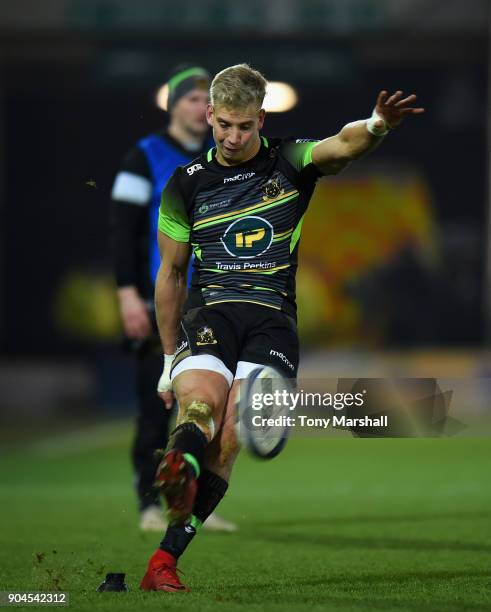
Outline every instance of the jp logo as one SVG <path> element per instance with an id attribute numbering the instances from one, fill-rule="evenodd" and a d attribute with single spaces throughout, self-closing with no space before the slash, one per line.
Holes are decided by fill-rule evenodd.
<path id="1" fill-rule="evenodd" d="M 225 232 L 221 240 L 228 253 L 235 257 L 242 258 L 252 258 L 262 254 L 269 249 L 273 239 L 273 229 L 270 223 L 261 217 L 251 216 L 237 220 L 232 223 Z"/>

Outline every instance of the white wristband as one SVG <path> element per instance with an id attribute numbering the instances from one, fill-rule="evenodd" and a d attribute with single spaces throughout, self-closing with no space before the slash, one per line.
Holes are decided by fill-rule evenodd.
<path id="1" fill-rule="evenodd" d="M 172 390 L 172 382 L 170 378 L 170 374 L 172 365 L 174 358 L 174 354 L 170 355 L 164 354 L 164 366 L 162 374 L 158 382 L 157 389 L 158 392 L 167 392 Z"/>
<path id="2" fill-rule="evenodd" d="M 366 126 L 368 131 L 372 134 L 379 137 L 384 136 L 388 133 L 390 128 L 382 116 L 377 113 L 375 109 L 374 109 L 371 117 L 366 120 Z M 383 126 L 379 127 L 374 124 L 379 121 L 383 121 Z"/>

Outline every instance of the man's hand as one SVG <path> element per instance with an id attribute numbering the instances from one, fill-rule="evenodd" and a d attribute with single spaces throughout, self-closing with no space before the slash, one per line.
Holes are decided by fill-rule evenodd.
<path id="1" fill-rule="evenodd" d="M 141 340 L 150 336 L 152 329 L 149 314 L 145 302 L 143 301 L 135 287 L 123 287 L 118 290 L 118 295 L 119 299 L 121 316 L 125 333 L 129 338 Z"/>
<path id="2" fill-rule="evenodd" d="M 399 90 L 389 97 L 387 91 L 384 90 L 379 93 L 374 111 L 382 118 L 374 122 L 375 127 L 380 128 L 384 127 L 383 120 L 387 125 L 388 128 L 396 128 L 406 116 L 419 114 L 423 113 L 425 109 L 420 107 L 418 108 L 408 106 L 415 101 L 417 97 L 414 93 L 402 99 L 403 92 Z"/>
<path id="3" fill-rule="evenodd" d="M 174 355 L 170 355 L 164 354 L 164 366 L 162 374 L 158 382 L 157 389 L 158 395 L 164 402 L 166 409 L 171 409 L 173 405 L 174 400 L 174 396 L 172 390 L 172 383 L 170 377 L 172 363 L 174 359 Z"/>

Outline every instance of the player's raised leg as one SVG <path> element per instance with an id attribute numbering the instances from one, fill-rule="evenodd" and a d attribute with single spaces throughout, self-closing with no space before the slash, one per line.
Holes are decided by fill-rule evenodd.
<path id="1" fill-rule="evenodd" d="M 207 471 L 212 473 L 227 483 L 229 482 L 233 466 L 240 450 L 240 446 L 236 430 L 236 402 L 241 380 L 235 379 L 228 395 L 226 407 L 222 419 L 219 430 L 213 440 L 208 446 L 206 450 L 203 473 Z"/>

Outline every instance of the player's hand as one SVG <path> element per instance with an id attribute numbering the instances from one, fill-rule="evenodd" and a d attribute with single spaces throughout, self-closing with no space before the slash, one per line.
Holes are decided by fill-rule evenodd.
<path id="1" fill-rule="evenodd" d="M 399 90 L 390 96 L 387 91 L 384 90 L 379 93 L 374 111 L 383 118 L 373 124 L 382 129 L 384 120 L 389 128 L 394 128 L 398 126 L 404 118 L 410 115 L 415 115 L 423 113 L 425 109 L 421 107 L 416 107 L 411 106 L 415 101 L 417 97 L 415 93 L 403 98 L 403 92 Z"/>
<path id="2" fill-rule="evenodd" d="M 164 366 L 162 374 L 158 382 L 157 389 L 159 397 L 163 400 L 166 409 L 171 409 L 173 405 L 174 401 L 174 395 L 172 391 L 172 382 L 170 376 L 171 369 L 172 363 L 174 359 L 174 355 L 169 355 L 165 354 L 164 357 Z"/>
<path id="3" fill-rule="evenodd" d="M 172 391 L 167 392 L 163 393 L 158 393 L 159 397 L 163 400 L 165 407 L 168 410 L 172 409 L 174 402 L 174 395 Z"/>
<path id="4" fill-rule="evenodd" d="M 129 338 L 142 340 L 150 336 L 152 329 L 150 317 L 145 303 L 140 296 L 135 287 L 123 287 L 118 290 L 121 316 L 125 333 Z"/>

